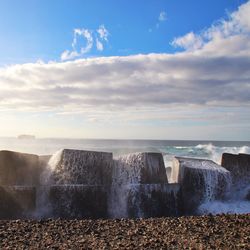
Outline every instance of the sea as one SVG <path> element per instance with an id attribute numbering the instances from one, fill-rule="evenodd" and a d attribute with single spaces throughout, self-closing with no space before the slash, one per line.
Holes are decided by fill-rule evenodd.
<path id="1" fill-rule="evenodd" d="M 162 153 L 165 161 L 165 167 L 171 166 L 171 161 L 174 156 L 179 156 L 209 159 L 214 161 L 220 165 L 222 153 L 226 152 L 236 154 L 241 153 L 250 154 L 250 141 L 209 141 L 187 140 L 123 140 L 101 139 L 58 139 L 52 138 L 38 139 L 24 139 L 0 137 L 0 150 L 8 150 L 41 155 L 52 155 L 57 151 L 65 148 L 70 149 L 89 150 L 111 152 L 116 156 L 136 152 L 158 152 Z"/>
<path id="2" fill-rule="evenodd" d="M 200 158 L 212 160 L 218 164 L 221 163 L 222 154 L 226 152 L 236 154 L 241 153 L 250 154 L 250 141 L 209 141 L 187 140 L 129 140 L 95 139 L 58 139 L 54 138 L 36 139 L 24 139 L 0 137 L 0 150 L 6 150 L 43 155 L 52 155 L 60 149 L 73 149 L 112 152 L 114 157 L 135 152 L 159 152 L 163 154 L 165 167 L 171 167 L 174 156 L 178 156 L 196 158 Z M 250 201 L 244 200 L 243 198 L 245 194 L 250 188 L 250 179 L 249 181 L 249 185 L 242 190 L 235 196 L 225 202 L 221 201 L 211 201 L 202 205 L 200 208 L 200 214 L 206 214 L 210 213 L 214 214 L 225 213 L 250 213 Z"/>

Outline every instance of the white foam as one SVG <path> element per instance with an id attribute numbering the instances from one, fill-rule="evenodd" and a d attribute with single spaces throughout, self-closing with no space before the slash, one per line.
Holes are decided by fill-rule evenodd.
<path id="1" fill-rule="evenodd" d="M 40 180 L 42 185 L 46 185 L 50 184 L 51 178 L 50 178 L 53 172 L 59 163 L 61 159 L 63 151 L 63 149 L 60 149 L 52 155 L 44 171 L 41 175 Z"/>
<path id="2" fill-rule="evenodd" d="M 123 156 L 118 159 L 114 160 L 114 166 L 112 176 L 112 183 L 108 205 L 109 203 L 108 211 L 109 209 L 109 214 L 111 218 L 128 218 L 128 198 L 130 193 L 137 193 L 134 189 L 138 188 L 138 184 L 140 183 L 140 168 L 133 166 L 136 157 L 138 161 L 142 161 L 142 154 L 134 154 Z"/>
<path id="3" fill-rule="evenodd" d="M 198 209 L 198 213 L 201 214 L 210 214 L 208 213 L 215 214 L 223 214 L 221 213 L 230 214 L 241 214 L 250 213 L 250 202 L 245 200 L 240 200 L 236 201 L 214 201 L 203 203 Z"/>
<path id="4" fill-rule="evenodd" d="M 139 152 L 121 156 L 114 160 L 114 166 L 112 176 L 112 184 L 109 199 L 109 214 L 111 218 L 126 218 L 129 216 L 128 207 L 128 203 L 133 205 L 136 209 L 137 216 L 141 218 L 145 216 L 144 215 L 140 205 L 139 197 L 138 196 L 140 192 L 142 174 L 143 170 L 146 170 L 150 176 L 154 176 L 157 173 L 161 172 L 161 166 L 159 162 L 158 158 L 152 157 L 143 153 Z M 162 192 L 168 192 L 160 185 L 149 184 L 147 185 L 143 184 L 143 186 L 148 192 L 145 193 L 151 194 L 152 190 L 161 189 Z"/>
<path id="5" fill-rule="evenodd" d="M 220 200 L 207 201 L 202 204 L 198 209 L 198 213 L 201 214 L 209 214 L 207 213 L 216 214 L 226 213 L 233 214 L 239 214 L 250 213 L 250 201 L 246 200 L 246 197 L 250 189 L 250 185 L 246 185 L 248 186 L 236 187 L 232 187 L 232 188 L 228 194 L 227 199 L 228 200 Z"/>
<path id="6" fill-rule="evenodd" d="M 214 161 L 219 164 L 220 164 L 221 160 L 221 157 L 223 153 L 239 154 L 239 153 L 246 154 L 250 154 L 250 147 L 246 146 L 236 147 L 219 147 L 215 146 L 211 143 L 207 144 L 200 144 L 196 146 L 195 145 L 195 149 L 202 150 L 208 155 L 208 158 Z"/>
<path id="7" fill-rule="evenodd" d="M 51 217 L 52 210 L 51 205 L 49 201 L 49 193 L 51 182 L 51 176 L 56 167 L 59 163 L 63 150 L 61 149 L 54 153 L 51 157 L 47 165 L 40 178 L 41 186 L 37 187 L 37 192 L 36 199 L 37 209 L 35 213 L 34 212 L 34 217 L 39 219 Z"/>
<path id="8" fill-rule="evenodd" d="M 205 195 L 204 200 L 207 201 L 211 201 L 213 200 L 220 195 L 220 193 L 223 189 L 223 194 L 225 195 L 229 192 L 231 185 L 231 177 L 230 172 L 226 171 L 222 171 L 216 170 L 218 171 L 202 171 L 204 179 L 205 185 Z M 225 185 L 225 187 L 222 187 L 222 185 Z M 222 176 L 223 178 L 223 183 L 222 180 Z"/>

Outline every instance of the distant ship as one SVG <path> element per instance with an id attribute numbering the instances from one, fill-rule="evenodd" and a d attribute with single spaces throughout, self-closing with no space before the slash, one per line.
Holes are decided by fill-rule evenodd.
<path id="1" fill-rule="evenodd" d="M 37 138 L 33 135 L 27 135 L 23 134 L 25 135 L 20 135 L 16 138 L 20 139 L 31 140 L 33 140 Z"/>

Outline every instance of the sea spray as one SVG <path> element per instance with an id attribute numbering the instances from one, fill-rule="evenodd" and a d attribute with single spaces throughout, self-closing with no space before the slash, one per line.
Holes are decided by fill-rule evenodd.
<path id="1" fill-rule="evenodd" d="M 210 201 L 214 200 L 219 197 L 221 200 L 221 198 L 225 198 L 228 194 L 230 190 L 232 181 L 230 172 L 227 171 L 223 168 L 215 164 L 212 164 L 212 162 L 203 161 L 202 160 L 200 169 L 202 173 L 204 179 L 205 187 L 205 193 L 204 202 Z"/>
<path id="2" fill-rule="evenodd" d="M 51 177 L 53 173 L 56 169 L 56 168 L 60 162 L 62 158 L 63 149 L 59 149 L 61 150 L 56 151 L 51 157 L 48 162 L 46 167 L 41 175 L 40 180 L 41 184 L 47 186 L 45 185 L 50 185 L 55 184 L 51 178 Z"/>
<path id="3" fill-rule="evenodd" d="M 52 173 L 50 177 L 55 185 L 72 185 L 76 184 L 89 185 L 110 185 L 112 180 L 112 153 L 81 150 L 63 149 L 62 154 L 58 153 L 58 158 L 61 160 L 57 164 L 53 162 Z M 58 162 L 57 156 L 55 156 L 55 162 Z"/>
<path id="4" fill-rule="evenodd" d="M 213 214 L 213 215 L 225 213 L 223 214 L 245 214 L 250 213 L 250 203 L 249 201 L 241 200 L 236 201 L 232 200 L 226 201 L 220 201 L 216 200 L 218 201 L 207 202 L 202 204 L 198 209 L 198 214 L 202 215 L 209 214 Z"/>
<path id="5" fill-rule="evenodd" d="M 219 214 L 223 213 L 230 214 L 239 214 L 250 213 L 250 201 L 246 199 L 246 196 L 250 189 L 250 185 L 249 185 L 243 189 L 237 189 L 239 190 L 232 189 L 231 192 L 227 197 L 227 199 L 223 200 L 214 200 L 206 201 L 199 206 L 198 210 L 198 214 L 210 214 L 208 213 L 215 214 Z"/>
<path id="6" fill-rule="evenodd" d="M 109 217 L 112 218 L 128 218 L 128 206 L 127 201 L 128 193 L 127 186 L 123 185 L 118 185 L 112 184 L 109 195 L 108 200 L 108 209 Z"/>
<path id="7" fill-rule="evenodd" d="M 194 153 L 197 152 L 197 154 L 200 150 L 200 154 L 203 154 L 206 158 L 210 159 L 219 164 L 220 164 L 221 160 L 221 157 L 224 152 L 235 154 L 244 153 L 250 153 L 250 147 L 246 146 L 238 147 L 234 146 L 228 147 L 220 147 L 216 146 L 211 143 L 207 144 L 200 144 L 194 147 Z"/>
<path id="8" fill-rule="evenodd" d="M 52 185 L 54 184 L 52 179 L 51 178 L 53 171 L 55 171 L 56 167 L 59 163 L 61 159 L 63 150 L 61 149 L 54 153 L 50 158 L 43 172 L 41 173 L 40 180 L 41 185 L 37 187 L 37 194 L 36 198 L 37 210 L 34 215 L 35 217 L 40 219 L 43 218 L 53 217 L 52 211 L 52 207 L 49 199 L 49 195 L 51 186 Z"/>
<path id="9" fill-rule="evenodd" d="M 250 190 L 250 155 L 242 154 L 237 155 L 233 154 L 224 153 L 222 157 L 222 163 L 223 167 L 224 167 L 230 171 L 232 178 L 232 183 L 231 188 L 229 193 L 228 191 L 227 199 L 222 201 L 206 201 L 200 206 L 198 210 L 200 214 L 213 213 L 213 214 L 224 213 L 250 213 L 250 196 L 249 198 Z"/>
<path id="10" fill-rule="evenodd" d="M 246 154 L 250 154 L 250 145 L 236 146 L 224 146 L 226 145 L 219 146 L 215 144 L 217 143 L 207 143 L 205 144 L 196 144 L 189 146 L 178 146 L 178 144 L 175 146 L 171 146 L 161 147 L 160 150 L 164 157 L 165 166 L 168 167 L 172 165 L 172 161 L 174 157 L 175 156 L 179 157 L 200 158 L 211 160 L 217 163 L 217 164 L 221 164 L 221 158 L 222 154 L 226 152 L 228 153 L 237 154 L 242 153 Z M 233 142 L 232 145 L 234 144 Z"/>
<path id="11" fill-rule="evenodd" d="M 208 201 L 225 198 L 225 197 L 229 190 L 231 185 L 231 179 L 230 172 L 213 162 L 209 160 L 198 159 L 181 157 L 175 157 L 171 173 L 171 178 L 174 183 L 178 183 L 181 188 L 181 203 L 180 208 L 183 214 L 194 214 L 199 206 L 203 203 Z"/>
<path id="12" fill-rule="evenodd" d="M 140 183 L 141 179 L 139 168 L 133 167 L 133 162 L 135 161 L 135 157 L 140 161 L 143 155 L 137 155 L 131 154 L 124 156 L 117 158 L 119 159 L 114 159 L 114 163 L 112 177 L 112 182 L 110 194 L 109 199 L 109 203 L 108 201 L 109 206 L 108 210 L 111 218 L 129 218 L 128 207 L 128 203 L 129 195 L 132 194 L 132 198 L 138 184 Z"/>
<path id="13" fill-rule="evenodd" d="M 160 216 L 175 216 L 178 214 L 177 209 L 177 195 L 179 191 L 179 186 L 177 185 L 168 184 L 162 155 L 158 153 L 135 153 L 127 155 L 121 156 L 115 159 L 112 178 L 113 180 L 109 200 L 109 216 L 112 218 L 140 218 Z"/>
<path id="14" fill-rule="evenodd" d="M 36 206 L 37 208 L 33 216 L 37 219 L 40 219 L 49 218 L 53 217 L 51 203 L 50 204 L 49 198 L 50 186 L 39 186 L 38 188 L 37 186 L 36 197 Z"/>
<path id="15" fill-rule="evenodd" d="M 112 157 L 112 153 L 100 152 L 81 150 L 64 149 L 56 152 L 50 159 L 42 175 L 42 185 L 38 193 L 39 194 L 38 203 L 40 207 L 38 214 L 42 216 L 70 218 L 107 218 L 107 194 L 111 184 L 113 163 Z"/>

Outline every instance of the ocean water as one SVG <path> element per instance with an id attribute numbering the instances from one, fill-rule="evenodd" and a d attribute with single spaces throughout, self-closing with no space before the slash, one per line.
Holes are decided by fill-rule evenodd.
<path id="1" fill-rule="evenodd" d="M 176 140 L 110 140 L 88 139 L 31 139 L 29 140 L 13 138 L 0 138 L 0 150 L 10 150 L 27 153 L 31 153 L 41 155 L 51 155 L 63 148 L 88 150 L 112 152 L 114 156 L 136 152 L 159 152 L 163 154 L 165 162 L 165 166 L 168 167 L 171 163 L 173 156 L 180 156 L 209 159 L 214 161 L 220 165 L 222 153 L 225 152 L 237 154 L 242 153 L 250 154 L 250 141 L 186 141 Z"/>

